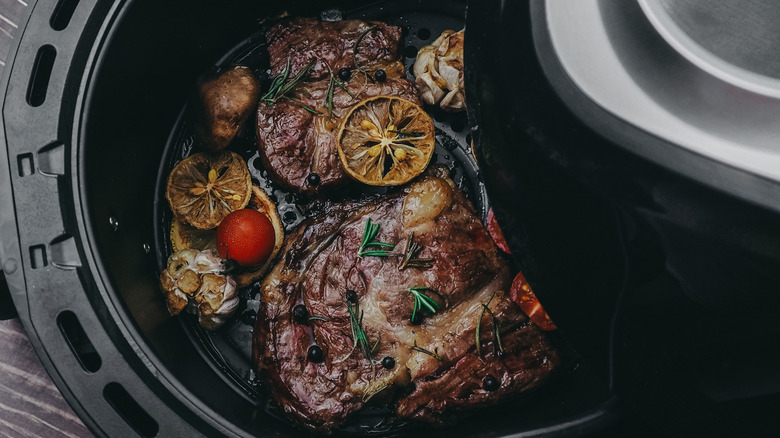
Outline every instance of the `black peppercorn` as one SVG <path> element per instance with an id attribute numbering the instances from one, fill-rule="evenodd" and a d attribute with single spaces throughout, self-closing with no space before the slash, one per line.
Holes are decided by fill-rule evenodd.
<path id="1" fill-rule="evenodd" d="M 293 307 L 293 317 L 296 322 L 300 324 L 307 324 L 309 315 L 308 311 L 305 305 L 300 304 Z"/>
<path id="2" fill-rule="evenodd" d="M 419 312 L 415 314 L 410 318 L 410 322 L 414 325 L 418 325 L 422 323 L 423 317 L 421 313 L 422 312 Z"/>
<path id="3" fill-rule="evenodd" d="M 338 73 L 338 77 L 343 81 L 348 81 L 351 77 L 351 71 L 350 69 L 345 67 L 346 68 L 341 68 Z"/>
<path id="4" fill-rule="evenodd" d="M 483 385 L 482 385 L 484 390 L 491 392 L 496 390 L 499 389 L 500 383 L 495 377 L 491 375 L 487 375 L 483 380 Z"/>
<path id="5" fill-rule="evenodd" d="M 387 78 L 385 70 L 381 69 L 378 69 L 375 73 L 374 75 L 375 79 L 379 82 L 385 82 Z"/>
<path id="6" fill-rule="evenodd" d="M 313 345 L 308 348 L 307 355 L 309 361 L 313 363 L 321 363 L 324 359 L 323 351 L 318 345 Z"/>
<path id="7" fill-rule="evenodd" d="M 319 185 L 319 184 L 321 180 L 320 176 L 316 173 L 313 172 L 309 174 L 307 178 L 307 183 L 308 181 L 309 185 L 314 186 Z"/>
<path id="8" fill-rule="evenodd" d="M 383 358 L 382 362 L 382 366 L 386 369 L 393 369 L 395 366 L 395 360 L 393 357 L 387 356 Z"/>
<path id="9" fill-rule="evenodd" d="M 353 290 L 350 289 L 346 291 L 346 298 L 348 302 L 353 303 L 357 303 L 358 300 L 357 293 Z"/>

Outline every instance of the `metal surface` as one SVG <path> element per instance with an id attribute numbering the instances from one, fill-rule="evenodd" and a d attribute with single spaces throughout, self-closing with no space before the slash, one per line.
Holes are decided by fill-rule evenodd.
<path id="1" fill-rule="evenodd" d="M 780 137 L 780 100 L 735 86 L 698 67 L 672 47 L 661 37 L 637 3 L 590 0 L 544 1 L 544 6 L 535 8 L 545 16 L 534 22 L 534 32 L 540 60 L 556 91 L 586 123 L 621 146 L 654 162 L 712 187 L 776 210 L 780 209 L 780 147 L 776 139 Z"/>
<path id="2" fill-rule="evenodd" d="M 721 0 L 716 2 L 700 0 L 639 0 L 640 5 L 660 35 L 687 59 L 709 73 L 736 86 L 775 98 L 780 97 L 780 29 L 777 24 L 780 20 L 780 3 L 772 0 Z"/>

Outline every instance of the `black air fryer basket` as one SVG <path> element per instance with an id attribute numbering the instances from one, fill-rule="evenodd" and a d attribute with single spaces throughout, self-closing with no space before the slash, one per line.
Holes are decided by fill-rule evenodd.
<path id="1" fill-rule="evenodd" d="M 672 208 L 660 212 L 647 207 L 643 183 L 678 181 L 692 199 L 711 196 L 747 211 L 756 224 L 778 223 L 773 213 L 726 198 L 617 149 L 579 122 L 560 102 L 542 74 L 532 40 L 531 15 L 536 2 L 472 2 L 458 1 L 303 2 L 229 1 L 63 0 L 30 3 L 0 85 L 4 97 L 1 166 L 0 205 L 0 259 L 15 307 L 42 362 L 69 403 L 95 434 L 103 436 L 285 436 L 306 434 L 283 420 L 253 373 L 249 349 L 258 288 L 242 290 L 242 306 L 236 320 L 216 333 L 205 332 L 190 318 L 168 316 L 157 278 L 169 251 L 167 231 L 170 218 L 162 187 L 172 165 L 192 151 L 187 103 L 198 75 L 233 62 L 245 63 L 264 75 L 263 22 L 279 15 L 376 19 L 404 27 L 405 65 L 409 69 L 420 46 L 431 43 L 443 30 L 467 26 L 466 53 L 468 117 L 433 111 L 437 132 L 437 163 L 445 164 L 484 217 L 489 197 L 518 264 L 561 329 L 551 336 L 565 355 L 563 370 L 539 391 L 439 429 L 383 423 L 383 409 L 369 410 L 339 432 L 347 435 L 402 436 L 581 436 L 603 429 L 622 415 L 616 392 L 648 422 L 681 421 L 678 433 L 741 423 L 720 415 L 726 408 L 690 392 L 689 372 L 703 358 L 686 356 L 686 349 L 703 339 L 709 347 L 725 330 L 703 337 L 714 319 L 683 299 L 674 257 L 686 257 L 674 244 L 692 236 L 702 245 L 720 228 L 692 234 Z M 251 138 L 230 146 L 247 160 L 253 177 L 275 198 L 288 231 L 303 220 L 295 199 L 267 182 Z M 695 326 L 690 338 L 669 342 L 683 317 Z M 676 303 L 660 322 L 644 306 L 662 306 Z M 470 155 L 472 139 L 480 159 L 479 168 Z M 755 412 L 757 404 L 731 407 Z M 672 399 L 668 413 L 657 408 Z M 682 415 L 678 406 L 693 401 Z M 643 176 L 635 187 L 625 182 Z M 761 345 L 760 336 L 747 345 Z"/>

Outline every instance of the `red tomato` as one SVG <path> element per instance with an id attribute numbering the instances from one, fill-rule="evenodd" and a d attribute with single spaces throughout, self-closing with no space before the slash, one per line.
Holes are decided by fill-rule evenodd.
<path id="1" fill-rule="evenodd" d="M 529 317 L 531 321 L 543 330 L 547 331 L 556 330 L 557 328 L 538 300 L 521 272 L 519 272 L 513 280 L 510 291 L 510 296 L 521 308 Z"/>
<path id="2" fill-rule="evenodd" d="M 243 209 L 232 212 L 224 218 L 218 227 L 216 237 L 217 249 L 221 258 L 234 260 L 241 265 L 248 266 L 260 265 L 266 261 L 272 252 L 275 244 L 275 234 L 273 226 L 268 218 L 260 212 L 250 209 Z"/>
<path id="3" fill-rule="evenodd" d="M 501 230 L 495 218 L 494 213 L 492 207 L 488 213 L 486 223 L 486 227 L 492 239 L 498 248 L 507 254 L 511 254 L 510 250 Z"/>

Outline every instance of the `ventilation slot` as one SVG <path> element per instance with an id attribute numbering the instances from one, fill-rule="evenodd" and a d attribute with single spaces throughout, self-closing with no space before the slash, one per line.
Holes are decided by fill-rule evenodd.
<path id="1" fill-rule="evenodd" d="M 68 25 L 79 2 L 79 0 L 61 0 L 57 3 L 50 20 L 50 24 L 51 28 L 57 31 L 63 31 Z"/>
<path id="2" fill-rule="evenodd" d="M 104 397 L 107 401 L 122 418 L 142 437 L 151 438 L 156 436 L 159 430 L 158 424 L 131 396 L 119 383 L 113 382 L 106 385 L 103 392 Z"/>
<path id="3" fill-rule="evenodd" d="M 44 245 L 36 245 L 29 248 L 30 257 L 30 261 L 32 269 L 38 269 L 47 266 L 48 262 L 46 254 L 46 249 Z"/>
<path id="4" fill-rule="evenodd" d="M 28 87 L 27 98 L 28 104 L 34 107 L 38 107 L 44 103 L 54 62 L 56 55 L 56 49 L 50 45 L 45 45 L 38 50 L 33 67 Z"/>
<path id="5" fill-rule="evenodd" d="M 73 353 L 84 370 L 91 373 L 97 372 L 101 368 L 102 361 L 85 332 L 76 315 L 70 311 L 62 311 L 57 318 L 57 322 L 61 332 Z"/>
<path id="6" fill-rule="evenodd" d="M 17 156 L 19 176 L 24 177 L 34 174 L 34 170 L 33 155 L 30 153 L 25 153 Z"/>

